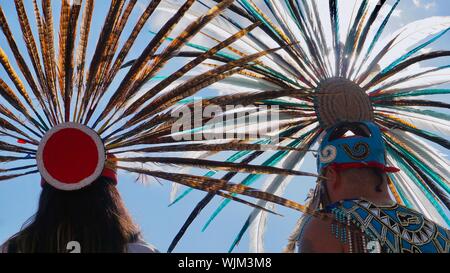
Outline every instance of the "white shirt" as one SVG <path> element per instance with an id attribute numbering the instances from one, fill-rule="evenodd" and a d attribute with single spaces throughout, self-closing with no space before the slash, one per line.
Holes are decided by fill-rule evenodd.
<path id="1" fill-rule="evenodd" d="M 149 244 L 142 240 L 138 240 L 137 242 L 128 244 L 127 249 L 127 253 L 159 253 L 159 251 L 153 246 Z"/>
<path id="2" fill-rule="evenodd" d="M 159 253 L 159 252 L 154 246 L 149 244 L 142 240 L 138 240 L 137 242 L 128 244 L 127 247 L 127 253 Z M 8 253 L 7 242 L 4 243 L 4 244 L 0 246 L 0 253 Z"/>
<path id="3" fill-rule="evenodd" d="M 0 253 L 7 253 L 7 245 L 6 247 L 7 243 L 5 242 L 4 244 L 0 246 Z"/>

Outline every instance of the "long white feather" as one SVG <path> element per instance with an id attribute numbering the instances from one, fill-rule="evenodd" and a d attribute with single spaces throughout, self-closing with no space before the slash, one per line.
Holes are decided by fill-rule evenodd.
<path id="1" fill-rule="evenodd" d="M 450 83 L 450 69 L 444 69 L 442 70 L 431 73 L 427 73 L 426 75 L 415 77 L 409 80 L 395 85 L 386 89 L 386 94 L 391 93 L 406 91 L 416 90 L 423 89 L 433 86 L 437 86 L 443 84 Z"/>
<path id="2" fill-rule="evenodd" d="M 250 216 L 252 223 L 249 230 L 250 238 L 250 252 L 255 253 L 264 253 L 264 236 L 266 228 L 267 219 L 268 215 L 266 212 L 258 210 L 254 210 Z M 272 176 L 266 180 L 262 190 L 277 195 L 282 195 L 289 184 L 292 180 L 292 177 L 278 176 Z M 297 169 L 301 167 L 304 161 L 305 153 L 294 152 L 290 154 L 282 163 L 280 167 L 288 169 Z M 265 205 L 266 208 L 273 210 L 274 208 L 274 204 L 261 201 L 257 205 Z"/>
<path id="3" fill-rule="evenodd" d="M 440 175 L 450 184 L 450 162 L 445 158 L 435 149 L 429 144 L 423 141 L 418 137 L 408 132 L 405 132 L 401 130 L 396 129 L 389 131 L 396 137 L 406 145 L 412 149 L 415 154 L 422 158 L 422 162 L 424 162 L 427 166 Z"/>
<path id="4" fill-rule="evenodd" d="M 436 209 L 431 203 L 421 189 L 414 183 L 410 180 L 406 173 L 402 172 L 391 174 L 396 180 L 398 185 L 402 190 L 410 202 L 412 206 L 412 208 L 424 214 L 428 218 L 436 222 L 441 225 L 446 226 L 445 221 Z M 388 164 L 398 165 L 397 161 L 388 154 Z"/>
<path id="5" fill-rule="evenodd" d="M 446 136 L 450 135 L 450 124 L 448 120 L 438 118 L 427 115 L 423 115 L 411 112 L 398 110 L 399 109 L 387 108 L 383 108 L 380 107 L 376 109 L 381 111 L 381 108 L 385 112 L 395 113 L 398 117 L 410 123 L 419 128 L 432 132 L 438 133 Z"/>
<path id="6" fill-rule="evenodd" d="M 379 41 L 378 45 L 374 48 L 373 53 L 380 52 L 382 48 L 392 40 L 396 41 L 387 54 L 382 59 L 379 64 L 383 69 L 394 61 L 417 45 L 421 41 L 450 27 L 450 16 L 436 16 L 412 22 L 406 25 L 406 26 L 395 32 L 387 38 Z M 396 38 L 395 37 L 400 34 L 400 36 Z M 376 56 L 376 53 L 371 55 Z M 365 69 L 361 70 L 365 72 Z"/>
<path id="7" fill-rule="evenodd" d="M 240 30 L 223 18 L 217 17 L 202 29 L 203 32 L 220 40 L 224 40 Z M 233 44 L 234 48 L 246 54 L 252 54 L 260 51 L 263 49 L 247 37 L 243 37 L 234 43 Z M 292 73 L 292 71 L 286 70 L 281 66 L 279 66 L 272 56 L 265 56 L 260 59 L 262 61 L 267 65 L 281 73 L 287 75 L 291 75 L 292 79 L 296 77 Z M 274 40 L 259 29 L 255 29 L 252 34 L 261 40 L 270 48 L 274 48 L 278 46 Z M 164 2 L 158 7 L 158 11 L 172 14 L 176 12 L 179 6 L 170 2 Z M 283 59 L 287 61 L 293 66 L 298 68 L 298 66 L 284 50 L 277 51 L 277 54 L 281 55 Z M 195 20 L 202 15 L 190 9 L 186 14 L 185 17 L 191 21 Z M 202 35 L 197 35 L 192 41 L 192 43 L 201 43 L 205 46 L 205 40 L 201 39 Z"/>
<path id="8" fill-rule="evenodd" d="M 249 229 L 250 239 L 250 252 L 255 253 L 264 253 L 264 235 L 266 230 L 267 218 L 268 217 L 267 213 L 255 208 L 250 215 L 249 218 L 252 224 Z M 278 176 L 275 175 L 268 178 L 265 182 L 263 187 L 263 191 L 278 195 L 282 195 L 289 184 L 292 180 L 292 177 Z M 287 169 L 300 169 L 303 164 L 306 153 L 304 152 L 292 152 L 278 164 L 279 167 Z M 265 201 L 260 200 L 257 205 L 273 210 L 274 205 Z M 311 128 L 309 126 L 304 129 Z"/>

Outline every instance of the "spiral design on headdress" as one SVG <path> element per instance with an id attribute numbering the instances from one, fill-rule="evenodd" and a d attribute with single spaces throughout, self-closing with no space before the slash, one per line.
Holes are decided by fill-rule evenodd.
<path id="1" fill-rule="evenodd" d="M 360 142 L 356 144 L 355 145 L 355 146 L 351 148 L 348 144 L 344 144 L 343 147 L 345 152 L 348 156 L 354 160 L 356 160 L 360 161 L 365 159 L 369 156 L 370 150 L 368 143 Z"/>
<path id="2" fill-rule="evenodd" d="M 336 159 L 337 155 L 337 150 L 335 146 L 329 145 L 322 149 L 322 150 L 320 154 L 320 162 L 323 163 L 329 163 Z"/>

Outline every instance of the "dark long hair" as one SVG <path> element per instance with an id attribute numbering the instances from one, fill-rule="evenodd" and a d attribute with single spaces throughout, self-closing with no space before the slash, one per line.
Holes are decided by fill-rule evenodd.
<path id="1" fill-rule="evenodd" d="M 139 229 L 133 222 L 131 217 L 126 209 L 118 191 L 112 181 L 107 178 L 102 177 L 84 189 L 73 191 L 64 191 L 58 190 L 49 185 L 45 184 L 41 193 L 37 213 L 25 224 L 23 229 L 11 238 L 8 242 L 8 252 L 37 253 L 68 252 L 67 244 L 72 241 L 79 242 L 82 253 L 103 252 L 115 253 L 125 252 L 127 244 L 137 241 L 140 235 Z"/>

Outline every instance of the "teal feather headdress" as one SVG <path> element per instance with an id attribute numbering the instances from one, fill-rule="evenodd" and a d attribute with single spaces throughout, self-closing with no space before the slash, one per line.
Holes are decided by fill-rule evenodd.
<path id="1" fill-rule="evenodd" d="M 287 138 L 282 142 L 289 146 L 309 149 L 319 141 L 322 130 L 340 121 L 372 120 L 383 129 L 390 164 L 402 166 L 404 172 L 390 176 L 390 188 L 397 201 L 419 211 L 442 225 L 450 225 L 449 214 L 450 175 L 448 160 L 435 148 L 450 149 L 450 128 L 449 117 L 444 111 L 450 108 L 449 103 L 425 98 L 435 95 L 448 95 L 450 90 L 439 86 L 449 82 L 450 69 L 448 65 L 424 68 L 417 66 L 431 60 L 448 60 L 450 50 L 425 50 L 448 33 L 450 26 L 450 17 L 430 17 L 411 23 L 392 33 L 388 33 L 389 23 L 394 15 L 400 1 L 334 0 L 238 0 L 203 29 L 204 39 L 221 40 L 251 24 L 259 24 L 250 34 L 208 59 L 216 66 L 274 48 L 280 49 L 268 55 L 262 56 L 244 69 L 212 83 L 211 89 L 216 89 L 233 103 L 251 102 L 261 106 L 278 106 L 280 112 L 288 112 L 301 119 L 279 129 L 278 136 Z M 229 250 L 232 250 L 251 226 L 252 251 L 263 252 L 262 234 L 264 234 L 266 213 L 256 208 L 251 214 Z M 194 218 L 212 198 L 207 196 L 192 213 L 179 236 L 173 241 L 172 248 Z M 278 154 L 263 162 L 262 166 L 275 166 L 283 159 L 288 159 L 291 152 L 285 151 Z M 287 181 L 280 179 L 272 181 L 266 189 L 273 194 L 285 188 Z M 265 153 L 252 152 L 248 154 L 240 154 L 240 158 L 251 160 L 263 157 Z M 295 162 L 283 161 L 283 167 L 294 167 L 306 154 L 302 154 Z M 242 185 L 250 185 L 257 179 L 252 175 L 241 181 Z M 200 6 L 209 7 L 219 1 L 200 0 Z M 224 207 L 228 201 L 224 201 L 211 217 L 207 225 Z M 170 10 L 177 4 L 168 1 L 166 8 Z M 269 202 L 261 201 L 258 205 L 270 207 Z M 191 12 L 192 18 L 197 18 L 198 14 Z M 231 95 L 226 94 L 230 90 L 235 92 Z M 202 50 L 197 43 L 197 50 Z"/>
<path id="2" fill-rule="evenodd" d="M 151 38 L 147 37 L 141 50 L 133 49 L 150 19 L 163 6 L 164 0 L 150 0 L 132 25 L 131 20 L 138 4 L 137 0 L 113 0 L 107 3 L 108 8 L 103 24 L 98 27 L 92 23 L 99 11 L 95 9 L 98 3 L 94 0 L 61 1 L 41 0 L 26 1 L 31 5 L 26 7 L 23 0 L 3 1 L 0 6 L 0 100 L 0 181 L 12 180 L 18 178 L 48 170 L 38 152 L 48 133 L 60 128 L 82 132 L 86 146 L 95 139 L 95 173 L 79 178 L 80 187 L 69 187 L 72 191 L 93 182 L 101 174 L 103 166 L 170 181 L 200 190 L 267 211 L 264 207 L 252 203 L 236 196 L 242 195 L 272 202 L 303 210 L 303 206 L 283 198 L 242 185 L 230 184 L 227 178 L 219 179 L 179 172 L 184 166 L 216 171 L 225 171 L 233 173 L 299 175 L 317 176 L 308 173 L 276 168 L 271 163 L 264 166 L 236 163 L 232 160 L 225 162 L 197 158 L 188 153 L 194 151 L 213 154 L 222 151 L 250 151 L 239 156 L 268 150 L 285 151 L 298 150 L 295 145 L 285 147 L 269 145 L 267 141 L 250 144 L 242 142 L 226 143 L 215 143 L 203 141 L 176 140 L 171 129 L 177 118 L 171 116 L 171 112 L 176 110 L 185 99 L 195 94 L 212 80 L 219 79 L 235 68 L 275 51 L 271 50 L 231 62 L 213 73 L 205 73 L 181 84 L 175 85 L 189 72 L 257 27 L 257 23 L 234 33 L 212 48 L 203 52 L 189 55 L 193 60 L 167 77 L 158 77 L 159 71 L 169 66 L 171 59 L 179 53 L 210 21 L 219 16 L 223 10 L 233 4 L 233 0 L 225 0 L 212 6 L 190 23 L 184 24 L 186 18 L 196 1 L 188 0 L 175 10 L 173 15 L 164 18 L 162 26 Z M 59 24 L 54 24 L 53 13 L 54 7 L 60 7 Z M 151 79 L 163 79 L 151 87 L 144 85 Z M 137 60 L 126 63 L 126 58 L 135 53 Z M 18 20 L 19 29 L 12 29 L 10 23 Z M 55 28 L 59 25 L 59 43 L 56 43 Z M 43 177 L 58 180 L 55 175 L 49 172 Z M 3 8 L 8 5 L 15 13 L 6 13 Z M 52 149 L 56 155 L 61 155 L 65 150 Z M 77 156 L 81 154 L 76 147 L 71 149 Z M 78 158 L 79 166 L 89 161 Z M 176 37 L 165 43 L 171 33 Z M 125 27 L 131 27 L 131 31 L 126 35 Z"/>

